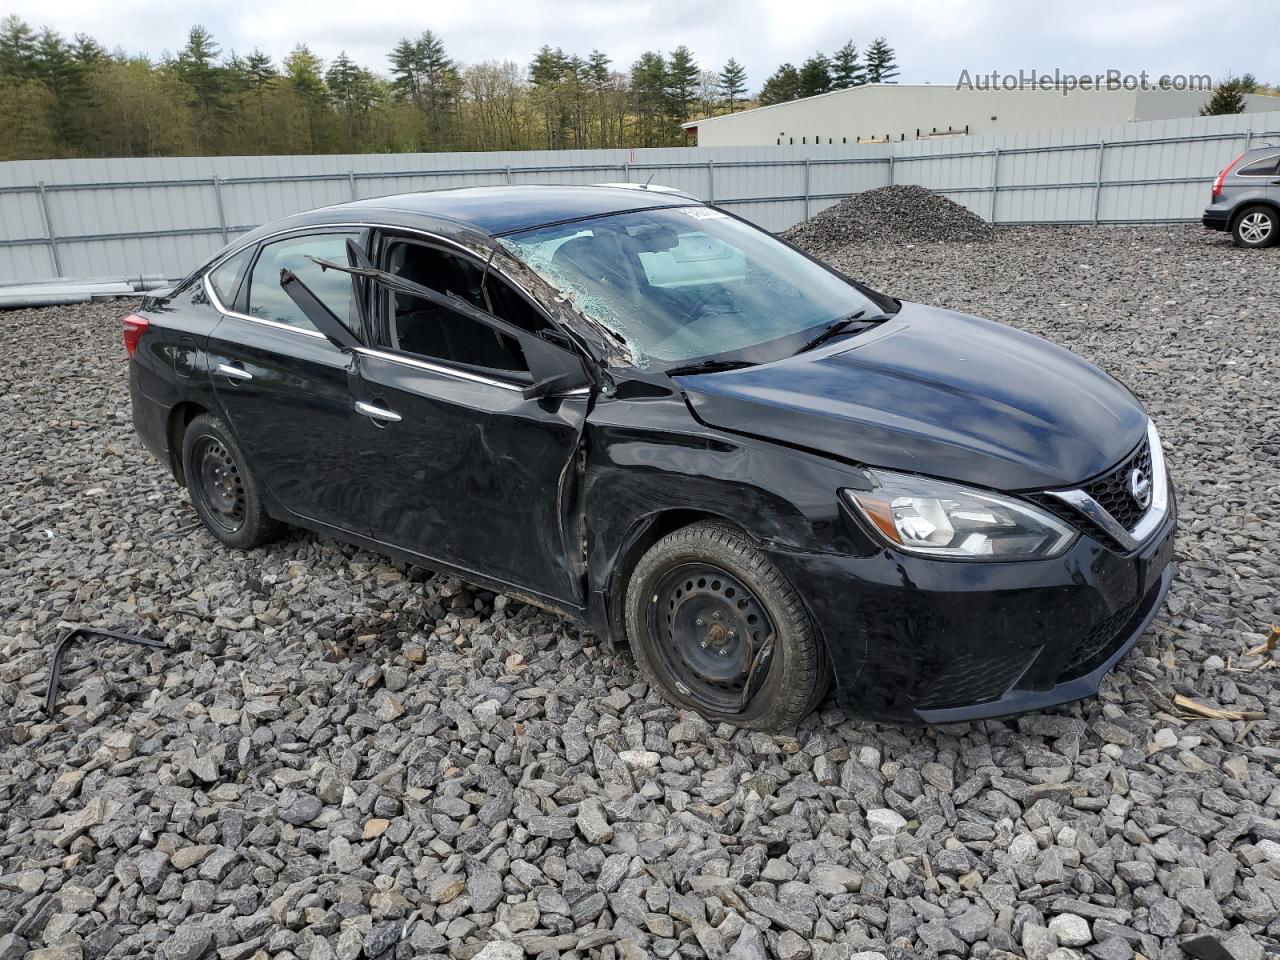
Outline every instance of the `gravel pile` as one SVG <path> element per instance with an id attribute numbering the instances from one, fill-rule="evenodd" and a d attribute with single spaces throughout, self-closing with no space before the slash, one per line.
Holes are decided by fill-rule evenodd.
<path id="1" fill-rule="evenodd" d="M 828 253 L 850 244 L 867 242 L 916 243 L 950 242 L 955 243 L 985 243 L 995 238 L 995 228 L 978 216 L 951 200 L 920 186 L 910 185 L 895 185 L 874 189 L 853 195 L 783 232 L 782 237 L 816 254 Z"/>
<path id="2" fill-rule="evenodd" d="M 1181 501 L 1180 572 L 1168 610 L 1092 701 L 1016 719 L 916 731 L 854 722 L 828 705 L 791 739 L 712 726 L 667 706 L 641 684 L 629 657 L 522 603 L 302 534 L 242 556 L 216 546 L 161 468 L 141 454 L 131 432 L 115 303 L 0 315 L 0 939 L 0 960 L 157 956 L 169 960 L 464 958 L 903 960 L 941 956 L 1041 960 L 1174 960 L 1185 937 L 1206 931 L 1224 939 L 1236 960 L 1261 960 L 1280 940 L 1280 652 L 1251 653 L 1280 614 L 1275 544 L 1280 538 L 1280 352 L 1274 336 L 1280 253 L 1241 253 L 1190 228 L 1004 231 L 990 246 L 850 249 L 845 267 L 891 292 L 990 315 L 1053 337 L 1117 372 L 1150 406 L 1164 433 Z M 38 706 L 57 626 L 63 619 L 167 637 L 171 652 L 110 645 L 72 649 L 57 716 L 46 720 Z M 1175 706 L 1179 693 L 1234 713 L 1202 719 Z"/>

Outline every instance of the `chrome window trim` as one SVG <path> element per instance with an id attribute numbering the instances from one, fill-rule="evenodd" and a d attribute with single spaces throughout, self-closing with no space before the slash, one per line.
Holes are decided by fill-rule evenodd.
<path id="1" fill-rule="evenodd" d="M 514 392 L 522 392 L 523 386 L 508 382 L 490 378 L 461 369 L 442 365 L 369 347 L 359 347 L 355 349 L 358 354 L 408 366 L 450 377 L 497 387 Z"/>
<path id="2" fill-rule="evenodd" d="M 420 369 L 445 376 L 496 387 L 506 390 L 521 393 L 527 384 L 518 384 L 487 377 L 464 369 L 446 366 L 415 358 L 368 347 L 360 347 L 355 350 L 359 354 Z M 559 397 L 587 396 L 591 392 L 588 386 L 553 395 Z"/>
<path id="3" fill-rule="evenodd" d="M 1248 172 L 1248 168 L 1264 161 L 1276 161 L 1280 156 L 1280 152 L 1269 156 L 1262 156 L 1243 165 L 1235 172 L 1235 176 L 1242 177 L 1277 177 L 1278 171 L 1274 169 L 1268 173 L 1252 173 Z"/>
<path id="4" fill-rule="evenodd" d="M 241 313 L 226 308 L 218 298 L 209 278 L 209 270 L 202 277 L 205 293 L 215 308 L 222 315 L 308 336 L 328 341 L 322 332 L 317 331 Z"/>
<path id="5" fill-rule="evenodd" d="M 450 246 L 477 260 L 474 250 L 456 241 L 420 228 L 365 221 L 339 222 L 289 227 L 261 237 L 232 249 L 204 268 L 204 279 L 227 260 L 253 245 L 261 245 L 294 234 L 321 233 L 353 228 L 387 231 L 400 231 Z M 526 288 L 489 260 L 489 270 L 523 294 L 535 308 L 542 313 L 553 326 L 558 326 L 555 321 Z M 241 314 L 231 314 L 246 319 L 260 320 Z"/>
<path id="6" fill-rule="evenodd" d="M 1089 494 L 1080 489 L 1043 491 L 1045 494 L 1066 503 L 1091 520 L 1111 537 L 1127 552 L 1136 550 L 1156 531 L 1166 518 L 1169 504 L 1168 477 L 1164 455 L 1158 431 L 1153 420 L 1148 419 L 1147 435 L 1152 467 L 1152 501 L 1144 515 L 1131 531 L 1125 528 Z"/>

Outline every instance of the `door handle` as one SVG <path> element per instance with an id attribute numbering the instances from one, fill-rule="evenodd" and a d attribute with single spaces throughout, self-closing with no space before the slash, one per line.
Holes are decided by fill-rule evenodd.
<path id="1" fill-rule="evenodd" d="M 401 415 L 383 406 L 358 401 L 353 405 L 356 412 L 377 421 L 388 422 L 401 422 Z"/>
<path id="2" fill-rule="evenodd" d="M 241 381 L 253 380 L 253 375 L 247 371 L 242 366 L 237 363 L 233 364 L 219 363 L 216 368 L 217 372 L 232 380 Z"/>

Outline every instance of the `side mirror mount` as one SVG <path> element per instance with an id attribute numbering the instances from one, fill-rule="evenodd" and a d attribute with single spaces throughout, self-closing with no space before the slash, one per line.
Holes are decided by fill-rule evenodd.
<path id="1" fill-rule="evenodd" d="M 562 394 L 589 386 L 590 382 L 580 361 L 575 355 L 563 354 L 563 370 L 542 377 L 523 389 L 521 394 L 525 400 L 532 400 Z"/>
<path id="2" fill-rule="evenodd" d="M 297 275 L 287 268 L 282 268 L 280 279 L 281 286 L 315 328 L 340 349 L 349 352 L 361 346 L 360 342 L 350 330 L 314 294 Z"/>

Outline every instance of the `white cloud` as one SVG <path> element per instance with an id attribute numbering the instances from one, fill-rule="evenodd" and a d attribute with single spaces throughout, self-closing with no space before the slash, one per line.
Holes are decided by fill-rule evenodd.
<path id="1" fill-rule="evenodd" d="M 6 7 L 36 25 L 46 24 L 68 35 L 83 30 L 109 46 L 158 54 L 181 47 L 188 27 L 197 21 L 212 30 L 226 52 L 261 47 L 279 59 L 301 40 L 326 59 L 341 50 L 368 67 L 385 72 L 387 53 L 397 39 L 431 29 L 443 36 L 450 54 L 460 60 L 510 59 L 524 65 L 544 42 L 586 55 L 595 47 L 611 55 L 616 68 L 625 69 L 643 50 L 689 45 L 703 66 L 718 68 L 731 55 L 747 66 L 755 87 L 783 60 L 797 64 L 817 50 L 830 52 L 852 37 L 860 47 L 881 34 L 898 50 L 903 82 L 953 83 L 962 68 L 975 73 L 1024 68 L 1086 72 L 1106 70 L 1225 74 L 1250 70 L 1264 80 L 1280 81 L 1280 43 L 1235 47 L 1204 42 L 1206 24 L 1231 21 L 1241 8 L 1224 0 L 1140 0 L 1123 5 L 1110 0 L 1079 0 L 1060 8 L 1003 0 L 921 0 L 894 6 L 844 0 L 528 0 L 516 3 L 475 0 L 468 4 L 351 3 L 332 0 L 226 0 L 179 5 L 117 0 L 109 5 L 87 0 L 63 0 L 54 6 L 40 0 L 10 0 Z M 1248 15 L 1256 35 L 1274 35 L 1280 24 L 1280 8 L 1253 6 Z"/>

